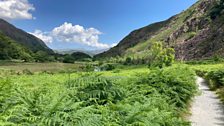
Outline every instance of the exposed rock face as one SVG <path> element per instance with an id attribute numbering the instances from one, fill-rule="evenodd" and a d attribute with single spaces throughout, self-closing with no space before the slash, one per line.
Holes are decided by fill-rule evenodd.
<path id="1" fill-rule="evenodd" d="M 197 13 L 190 18 L 186 22 L 182 27 L 172 34 L 170 40 L 176 41 L 177 44 L 175 46 L 176 54 L 176 58 L 182 60 L 200 59 L 214 56 L 215 55 L 223 55 L 222 49 L 224 44 L 222 40 L 224 31 L 223 30 L 223 23 L 219 21 L 221 17 L 216 19 L 217 20 L 210 20 L 208 17 L 209 13 L 213 7 L 213 5 L 217 2 L 214 0 L 207 0 L 201 2 L 196 9 L 195 9 Z M 182 42 L 178 41 L 178 37 L 184 34 L 184 33 L 188 33 L 191 32 L 195 32 L 195 34 L 192 38 L 183 40 Z"/>
<path id="2" fill-rule="evenodd" d="M 218 4 L 220 4 L 218 0 L 200 0 L 195 4 L 187 10 L 173 17 L 166 21 L 153 24 L 140 29 L 133 32 L 120 42 L 117 46 L 113 48 L 108 51 L 98 55 L 95 57 L 111 57 L 119 55 L 119 56 L 128 55 L 129 53 L 133 55 L 138 54 L 144 53 L 144 50 L 149 49 L 145 47 L 147 47 L 151 42 L 156 41 L 163 41 L 167 46 L 174 47 L 176 51 L 176 58 L 180 60 L 186 60 L 206 58 L 211 57 L 215 55 L 224 55 L 224 20 L 224 9 L 220 10 L 222 14 L 216 14 L 215 18 L 211 16 L 211 12 L 216 8 Z"/>

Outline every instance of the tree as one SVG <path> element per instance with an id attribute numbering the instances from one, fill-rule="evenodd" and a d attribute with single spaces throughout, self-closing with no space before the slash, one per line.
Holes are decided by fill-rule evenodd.
<path id="1" fill-rule="evenodd" d="M 164 48 L 162 44 L 162 42 L 156 42 L 154 43 L 153 43 L 149 50 L 149 55 L 148 53 L 147 58 L 149 65 L 150 69 L 152 67 L 157 67 L 161 68 L 165 66 L 171 66 L 174 61 L 175 56 L 175 52 L 174 49 L 170 48 Z"/>
<path id="2" fill-rule="evenodd" d="M 64 55 L 63 63 L 74 63 L 75 61 L 75 59 L 70 55 L 66 55 L 65 57 Z"/>
<path id="3" fill-rule="evenodd" d="M 132 61 L 131 57 L 127 57 L 124 64 L 126 65 L 130 65 Z"/>
<path id="4" fill-rule="evenodd" d="M 43 62 L 48 61 L 48 54 L 46 52 L 42 51 L 39 51 L 35 53 L 35 60 L 39 62 Z"/>

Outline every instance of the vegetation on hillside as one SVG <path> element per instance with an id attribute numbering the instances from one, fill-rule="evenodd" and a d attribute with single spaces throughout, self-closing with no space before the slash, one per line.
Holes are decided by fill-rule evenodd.
<path id="1" fill-rule="evenodd" d="M 219 15 L 220 17 L 222 13 L 223 15 L 224 5 L 224 0 L 220 0 L 212 9 L 210 13 L 211 20 L 212 18 L 213 20 L 217 18 Z"/>
<path id="2" fill-rule="evenodd" d="M 54 54 L 52 50 L 48 47 L 47 46 L 43 41 L 36 37 L 22 30 L 17 28 L 13 25 L 2 19 L 0 19 L 0 32 L 6 36 L 13 40 L 17 43 L 30 50 L 31 52 L 36 53 L 38 51 L 43 51 L 47 53 L 48 54 Z"/>
<path id="3" fill-rule="evenodd" d="M 40 50 L 36 52 L 34 52 L 22 45 L 8 37 L 0 33 L 0 60 L 12 60 L 16 59 L 17 60 L 21 60 L 24 62 L 52 62 L 57 61 L 67 63 L 73 63 L 76 61 L 92 61 L 92 57 L 89 56 L 89 55 L 82 53 L 74 53 L 70 55 L 68 54 L 63 55 L 61 54 L 49 54 L 45 51 Z"/>
<path id="4" fill-rule="evenodd" d="M 30 51 L 26 48 L 17 43 L 11 39 L 7 37 L 0 33 L 0 59 L 3 60 L 15 59 L 19 59 L 27 61 L 32 61 L 33 59 L 32 55 L 33 55 L 31 51 Z"/>
<path id="5" fill-rule="evenodd" d="M 87 54 L 80 52 L 75 52 L 71 54 L 65 54 L 64 57 L 63 62 L 66 63 L 74 63 L 76 61 L 90 61 L 88 62 L 92 61 L 92 57 Z"/>

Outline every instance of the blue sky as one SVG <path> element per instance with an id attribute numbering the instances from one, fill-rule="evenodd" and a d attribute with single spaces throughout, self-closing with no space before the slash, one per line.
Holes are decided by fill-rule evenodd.
<path id="1" fill-rule="evenodd" d="M 39 37 L 39 38 L 43 38 L 48 46 L 54 49 L 73 49 L 77 48 L 94 49 L 105 48 L 110 47 L 117 43 L 132 31 L 155 22 L 161 21 L 181 12 L 189 7 L 198 0 L 182 0 L 184 1 L 176 0 L 108 0 L 14 0 L 17 2 L 22 1 L 26 8 L 30 7 L 29 9 L 25 9 L 29 15 L 27 16 L 16 16 L 12 19 L 8 19 L 5 15 L 0 13 L 0 18 L 5 18 L 18 27 Z M 5 0 L 8 1 L 15 1 L 13 0 Z M 20 3 L 16 3 L 17 6 Z M 0 3 L 1 6 L 1 0 Z"/>

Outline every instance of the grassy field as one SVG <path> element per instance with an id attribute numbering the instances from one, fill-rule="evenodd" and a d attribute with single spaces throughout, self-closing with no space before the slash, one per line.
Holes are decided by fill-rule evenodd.
<path id="1" fill-rule="evenodd" d="M 65 70 L 72 69 L 77 69 L 82 65 L 81 63 L 73 64 L 57 63 L 21 63 L 5 62 L 0 62 L 0 69 L 5 69 L 12 70 L 16 71 L 21 72 L 24 70 L 28 70 L 32 72 L 34 72 L 49 71 L 53 72 Z"/>

